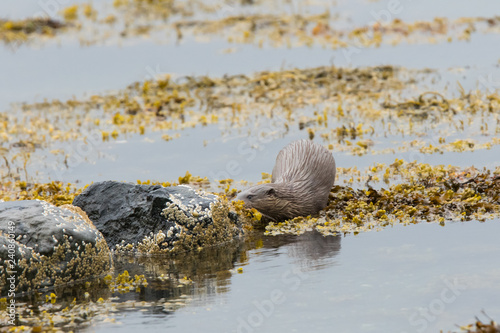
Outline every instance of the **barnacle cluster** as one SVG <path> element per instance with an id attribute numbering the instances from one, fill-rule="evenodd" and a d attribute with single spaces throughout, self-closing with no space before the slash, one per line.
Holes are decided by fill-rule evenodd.
<path id="1" fill-rule="evenodd" d="M 112 261 L 109 249 L 105 240 L 85 214 L 80 208 L 69 205 L 64 205 L 59 208 L 41 200 L 44 215 L 54 219 L 58 223 L 77 230 L 89 230 L 95 234 L 95 244 L 83 241 L 77 242 L 70 236 L 63 234 L 62 238 L 55 243 L 50 254 L 40 254 L 33 248 L 18 241 L 15 244 L 15 255 L 17 259 L 15 267 L 17 272 L 16 281 L 16 291 L 19 295 L 32 292 L 42 287 L 51 286 L 56 287 L 74 283 L 85 279 L 102 275 L 111 269 Z M 0 291 L 7 285 L 7 276 L 6 272 L 11 271 L 8 258 L 0 258 Z M 6 243 L 1 245 L 6 247 Z"/>
<path id="2" fill-rule="evenodd" d="M 145 237 L 137 244 L 123 243 L 116 246 L 116 253 L 121 254 L 135 253 L 151 255 L 156 254 L 169 254 L 176 255 L 193 251 L 198 252 L 205 248 L 231 242 L 243 235 L 242 223 L 238 221 L 236 214 L 232 212 L 229 204 L 219 199 L 214 195 L 202 191 L 198 191 L 199 198 L 192 199 L 188 202 L 182 197 L 170 195 L 170 201 L 161 213 L 169 221 L 173 221 L 174 225 Z M 203 205 L 199 203 L 199 199 L 211 201 L 210 205 Z"/>

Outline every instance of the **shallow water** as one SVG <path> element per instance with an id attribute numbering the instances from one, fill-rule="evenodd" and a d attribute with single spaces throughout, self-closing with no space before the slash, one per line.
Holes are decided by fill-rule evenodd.
<path id="1" fill-rule="evenodd" d="M 370 48 L 354 51 L 345 57 L 345 49 L 337 50 L 325 49 L 319 46 L 294 48 L 260 48 L 253 45 L 232 45 L 217 39 L 208 43 L 201 43 L 191 40 L 183 41 L 180 45 L 155 43 L 154 41 L 137 39 L 124 45 L 113 44 L 102 46 L 81 47 L 77 41 L 67 40 L 61 46 L 52 41 L 36 50 L 24 46 L 15 51 L 0 47 L 0 73 L 9 80 L 3 80 L 0 84 L 0 108 L 5 109 L 11 103 L 41 101 L 54 98 L 67 99 L 75 95 L 79 97 L 105 90 L 120 89 L 132 82 L 139 81 L 161 74 L 170 73 L 180 76 L 189 75 L 206 75 L 221 76 L 225 74 L 249 74 L 257 71 L 276 70 L 283 68 L 301 68 L 330 65 L 341 66 L 374 66 L 387 64 L 412 68 L 429 68 L 446 70 L 450 68 L 472 67 L 469 71 L 457 77 L 453 75 L 448 82 L 454 84 L 458 78 L 465 89 L 476 87 L 479 75 L 492 74 L 495 82 L 500 82 L 500 70 L 498 66 L 498 53 L 491 48 L 500 41 L 500 36 L 494 35 L 475 36 L 470 42 L 460 41 L 449 43 L 400 45 L 396 47 L 384 45 L 378 48 Z M 227 47 L 235 47 L 237 51 L 233 53 L 221 53 Z M 413 56 L 417 51 L 418 57 Z"/>
<path id="2" fill-rule="evenodd" d="M 500 231 L 500 219 L 484 222 L 450 223 L 443 227 L 438 224 L 423 224 L 395 227 L 379 232 L 370 232 L 352 236 L 324 237 L 318 234 L 308 234 L 298 237 L 262 237 L 264 247 L 248 251 L 247 261 L 242 267 L 244 273 L 229 275 L 224 279 L 212 277 L 193 284 L 187 293 L 188 304 L 174 312 L 169 313 L 156 309 L 122 311 L 115 319 L 121 324 L 95 323 L 86 332 L 136 331 L 146 327 L 150 332 L 171 331 L 196 332 L 275 332 L 279 331 L 354 332 L 432 332 L 454 330 L 457 324 L 472 322 L 482 309 L 493 318 L 500 316 L 500 286 L 497 281 L 500 274 L 500 244 L 497 236 Z M 146 298 L 155 300 L 155 291 L 151 291 Z M 167 294 L 158 290 L 156 300 Z M 139 301 L 145 298 L 137 296 L 135 300 Z"/>
<path id="3" fill-rule="evenodd" d="M 69 168 L 55 169 L 49 162 L 41 176 L 47 179 L 57 179 L 69 182 L 79 181 L 84 184 L 94 181 L 114 180 L 134 182 L 138 179 L 142 180 L 149 179 L 158 181 L 173 180 L 182 175 L 188 170 L 194 175 L 206 177 L 211 181 L 230 178 L 236 181 L 244 180 L 256 182 L 261 180 L 261 172 L 271 173 L 278 153 L 289 141 L 308 137 L 305 133 L 300 131 L 261 145 L 255 151 L 255 155 L 244 154 L 240 147 L 249 147 L 248 138 L 239 136 L 234 137 L 227 141 L 220 140 L 220 131 L 215 128 L 202 128 L 191 133 L 184 131 L 181 137 L 173 141 L 165 143 L 161 138 L 161 134 L 153 134 L 148 136 L 152 141 L 145 141 L 144 137 L 138 135 L 116 142 L 105 142 L 96 146 L 86 155 L 86 160 L 75 160 Z M 471 152 L 448 152 L 444 154 L 425 154 L 413 152 L 358 156 L 333 152 L 337 165 L 347 168 L 356 167 L 361 170 L 369 167 L 376 163 L 393 163 L 396 158 L 424 163 L 483 168 L 495 169 L 498 164 L 496 156 L 500 156 L 500 146 L 495 146 L 490 149 Z M 231 162 L 236 160 L 240 168 L 233 170 Z M 214 140 L 204 147 L 201 139 Z M 249 156 L 256 156 L 248 163 Z M 118 170 L 115 165 L 121 165 Z"/>

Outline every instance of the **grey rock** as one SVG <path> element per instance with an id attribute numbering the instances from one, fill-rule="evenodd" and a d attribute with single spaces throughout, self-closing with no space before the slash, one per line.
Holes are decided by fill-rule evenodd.
<path id="1" fill-rule="evenodd" d="M 2 295 L 8 294 L 12 280 L 7 280 L 10 276 L 15 276 L 15 290 L 16 296 L 24 292 L 29 292 L 44 287 L 63 285 L 106 273 L 112 266 L 112 260 L 110 251 L 103 236 L 79 208 L 68 205 L 57 207 L 47 202 L 35 200 L 0 202 L 0 290 Z"/>
<path id="2" fill-rule="evenodd" d="M 138 185 L 127 183 L 111 181 L 107 181 L 92 184 L 81 194 L 74 199 L 73 205 L 81 207 L 99 230 L 103 233 L 110 247 L 114 248 L 118 245 L 129 244 L 135 245 L 160 232 L 165 232 L 165 238 L 161 240 L 169 248 L 177 240 L 182 228 L 183 232 L 191 230 L 198 225 L 205 226 L 212 223 L 211 212 L 212 204 L 217 203 L 217 196 L 210 194 L 198 192 L 187 186 L 164 187 L 159 185 Z"/>

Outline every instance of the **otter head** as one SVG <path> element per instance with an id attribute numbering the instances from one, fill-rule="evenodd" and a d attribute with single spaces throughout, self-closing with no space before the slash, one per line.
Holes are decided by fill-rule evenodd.
<path id="1" fill-rule="evenodd" d="M 253 186 L 241 192 L 237 195 L 236 200 L 242 200 L 247 208 L 255 208 L 264 215 L 273 216 L 276 210 L 276 203 L 278 199 L 277 196 L 277 188 L 276 184 L 269 183 L 271 184 L 264 184 Z"/>

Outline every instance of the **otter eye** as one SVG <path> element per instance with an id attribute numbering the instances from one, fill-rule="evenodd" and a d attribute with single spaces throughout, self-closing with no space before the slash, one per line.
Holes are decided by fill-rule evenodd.
<path id="1" fill-rule="evenodd" d="M 251 200 L 253 197 L 253 195 L 247 195 L 247 199 Z"/>

